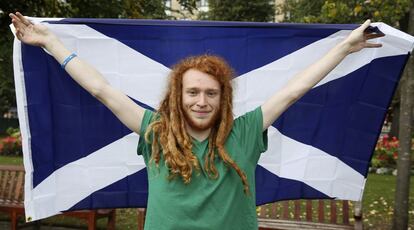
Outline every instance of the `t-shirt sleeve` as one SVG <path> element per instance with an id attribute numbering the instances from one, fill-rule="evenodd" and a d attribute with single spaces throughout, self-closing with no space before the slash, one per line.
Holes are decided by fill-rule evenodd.
<path id="1" fill-rule="evenodd" d="M 153 112 L 149 110 L 145 110 L 143 118 L 141 124 L 140 132 L 139 133 L 139 140 L 137 150 L 137 154 L 139 155 L 143 155 L 145 159 L 146 158 L 149 157 L 151 148 L 151 143 L 147 143 L 145 140 L 145 134 L 147 129 L 151 122 L 154 115 L 154 112 Z"/>
<path id="2" fill-rule="evenodd" d="M 234 128 L 238 129 L 239 136 L 240 140 L 239 140 L 243 147 L 249 149 L 249 153 L 250 152 L 256 156 L 259 157 L 261 153 L 266 152 L 268 144 L 267 135 L 267 129 L 263 131 L 263 116 L 262 111 L 260 105 L 259 107 L 237 118 L 234 123 Z"/>

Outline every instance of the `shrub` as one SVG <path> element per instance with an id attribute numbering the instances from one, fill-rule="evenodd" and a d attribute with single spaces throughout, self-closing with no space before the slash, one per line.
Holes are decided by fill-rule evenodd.
<path id="1" fill-rule="evenodd" d="M 398 158 L 398 154 L 399 140 L 395 137 L 391 137 L 391 139 L 388 135 L 384 135 L 379 138 L 377 143 L 375 149 L 374 155 L 371 163 L 373 167 L 378 168 L 384 167 L 387 168 L 395 168 L 396 166 L 396 161 Z"/>
<path id="2" fill-rule="evenodd" d="M 10 128 L 5 132 L 9 135 L 5 137 L 0 139 L 0 154 L 3 155 L 10 155 L 17 156 L 17 155 L 21 156 L 22 154 L 22 146 L 21 137 L 19 129 L 11 128 Z"/>

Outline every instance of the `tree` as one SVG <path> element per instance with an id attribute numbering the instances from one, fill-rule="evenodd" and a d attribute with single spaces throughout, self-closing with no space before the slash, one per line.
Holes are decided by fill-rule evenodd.
<path id="1" fill-rule="evenodd" d="M 167 18 L 165 11 L 166 10 L 164 1 L 162 0 L 138 0 L 140 1 L 132 0 L 123 0 L 123 7 L 124 11 L 122 17 L 125 18 L 134 18 L 157 19 L 163 19 Z"/>
<path id="2" fill-rule="evenodd" d="M 84 18 L 136 18 L 157 19 L 161 19 L 166 18 L 165 9 L 165 4 L 163 0 L 92 0 L 69 0 L 65 1 L 71 6 L 71 17 Z"/>
<path id="3" fill-rule="evenodd" d="M 201 19 L 215 20 L 228 21 L 255 21 L 266 22 L 273 21 L 275 13 L 274 6 L 271 1 L 267 0 L 252 0 L 248 1 L 242 0 L 209 0 L 209 11 L 205 13 L 200 15 Z"/>
<path id="4" fill-rule="evenodd" d="M 277 8 L 277 12 L 284 14 L 284 21 L 294 22 L 317 23 L 359 23 L 364 21 L 369 18 L 375 21 L 381 21 L 393 26 L 399 26 L 398 22 L 409 10 L 411 6 L 411 1 L 409 0 L 358 0 L 350 1 L 328 0 L 315 0 L 311 1 L 297 0 L 286 0 L 285 3 Z"/>
<path id="5" fill-rule="evenodd" d="M 412 54 L 408 62 L 402 79 L 400 83 L 401 87 L 401 91 L 399 126 L 400 126 L 399 133 L 400 144 L 397 165 L 397 179 L 394 208 L 393 229 L 399 230 L 408 229 L 408 222 L 409 198 L 410 180 L 411 158 L 411 153 L 413 125 L 413 109 L 414 105 L 413 101 L 414 95 L 414 60 Z M 412 8 L 409 14 L 408 27 L 407 32 L 412 35 L 414 35 L 414 8 Z"/>
<path id="6" fill-rule="evenodd" d="M 71 10 L 70 17 L 79 18 L 119 18 L 122 13 L 122 1 L 116 0 L 66 0 L 67 4 L 69 5 Z"/>

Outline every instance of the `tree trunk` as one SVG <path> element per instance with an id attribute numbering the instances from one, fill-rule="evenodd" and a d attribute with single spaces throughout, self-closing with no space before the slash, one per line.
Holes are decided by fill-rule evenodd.
<path id="1" fill-rule="evenodd" d="M 400 104 L 400 91 L 402 91 L 398 88 L 400 88 L 399 86 L 395 93 L 395 97 L 398 97 L 398 101 L 396 100 L 394 101 L 393 99 L 393 104 L 391 105 L 392 109 L 391 127 L 389 133 L 390 137 L 398 137 L 399 135 L 399 130 Z M 407 64 L 408 66 L 408 63 Z"/>
<path id="2" fill-rule="evenodd" d="M 411 143 L 413 106 L 414 78 L 414 57 L 411 55 L 406 67 L 401 84 L 400 118 L 399 125 L 399 134 L 400 144 L 397 165 L 397 179 L 394 210 L 393 229 L 398 230 L 404 230 L 408 229 L 409 190 L 410 183 Z M 408 31 L 412 36 L 414 33 L 414 8 L 411 8 L 409 18 Z"/>

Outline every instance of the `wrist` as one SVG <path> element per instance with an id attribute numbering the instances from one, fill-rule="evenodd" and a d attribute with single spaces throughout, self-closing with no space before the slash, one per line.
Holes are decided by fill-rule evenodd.
<path id="1" fill-rule="evenodd" d="M 61 44 L 60 40 L 54 35 L 49 35 L 45 40 L 45 41 L 41 46 L 49 52 L 53 53 L 53 50 Z"/>
<path id="2" fill-rule="evenodd" d="M 346 38 L 345 40 L 344 40 L 337 45 L 337 50 L 338 48 L 339 52 L 345 56 L 346 56 L 352 53 L 352 46 L 349 41 L 348 42 Z"/>

